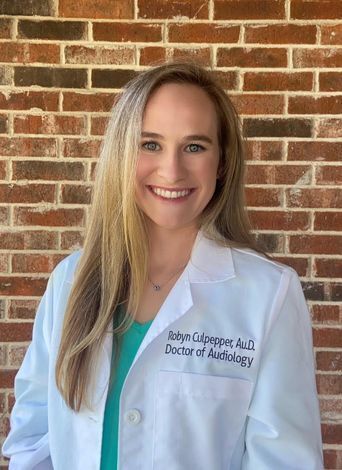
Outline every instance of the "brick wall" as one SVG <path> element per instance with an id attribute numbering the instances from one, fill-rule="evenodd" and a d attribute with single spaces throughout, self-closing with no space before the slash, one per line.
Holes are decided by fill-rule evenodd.
<path id="1" fill-rule="evenodd" d="M 341 269 L 341 194 L 337 189 L 342 177 L 341 155 L 342 49 L 342 2 L 338 0 L 168 0 L 1 0 L 0 5 L 0 294 L 0 380 L 1 438 L 5 436 L 9 428 L 8 417 L 13 401 L 13 380 L 31 336 L 32 323 L 38 301 L 44 290 L 49 274 L 57 262 L 82 244 L 82 229 L 86 221 L 94 168 L 107 117 L 115 94 L 127 80 L 156 60 L 187 55 L 195 57 L 205 66 L 212 66 L 242 116 L 244 132 L 248 140 L 247 200 L 252 221 L 268 251 L 277 258 L 293 266 L 299 273 L 312 314 L 318 385 L 321 407 L 326 469 L 342 468 L 341 331 L 340 325 Z"/>

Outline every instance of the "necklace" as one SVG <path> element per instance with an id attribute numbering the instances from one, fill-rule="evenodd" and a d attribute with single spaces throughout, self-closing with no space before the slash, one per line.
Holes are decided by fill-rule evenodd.
<path id="1" fill-rule="evenodd" d="M 176 272 L 165 282 L 164 282 L 162 286 L 159 282 L 159 284 L 156 284 L 148 277 L 149 282 L 152 284 L 154 292 L 155 291 L 160 291 L 162 287 L 163 287 L 175 277 L 186 265 L 186 264 L 183 266 Z"/>

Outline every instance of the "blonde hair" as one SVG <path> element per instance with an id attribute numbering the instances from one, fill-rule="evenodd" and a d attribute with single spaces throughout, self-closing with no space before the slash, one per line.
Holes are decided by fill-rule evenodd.
<path id="1" fill-rule="evenodd" d="M 114 321 L 113 336 L 114 342 L 128 329 L 134 319 L 147 275 L 148 257 L 148 242 L 144 216 L 137 206 L 134 196 L 135 173 L 141 136 L 143 113 L 147 102 L 152 92 L 165 83 L 194 84 L 203 89 L 214 102 L 218 118 L 218 137 L 220 152 L 219 176 L 215 193 L 201 216 L 201 229 L 211 238 L 222 244 L 255 247 L 251 236 L 243 198 L 243 178 L 244 150 L 239 118 L 229 98 L 210 72 L 195 63 L 178 60 L 151 68 L 139 74 L 126 85 L 114 104 L 106 132 L 97 166 L 89 222 L 87 227 L 83 250 L 78 264 L 64 319 L 61 342 L 56 365 L 56 383 L 68 406 L 78 412 L 83 405 L 90 407 L 90 396 L 89 385 L 93 366 L 106 333 Z M 118 319 L 117 306 L 128 300 L 128 307 L 123 317 Z"/>

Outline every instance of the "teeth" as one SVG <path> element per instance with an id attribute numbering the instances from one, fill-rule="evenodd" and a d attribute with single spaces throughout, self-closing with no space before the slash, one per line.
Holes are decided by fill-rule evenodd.
<path id="1" fill-rule="evenodd" d="M 173 191 L 165 190 L 158 188 L 151 187 L 152 191 L 156 194 L 165 198 L 171 199 L 176 198 L 183 197 L 189 194 L 191 190 Z"/>

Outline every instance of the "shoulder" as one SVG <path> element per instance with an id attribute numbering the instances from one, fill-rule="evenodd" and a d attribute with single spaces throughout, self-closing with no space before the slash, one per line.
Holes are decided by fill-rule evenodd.
<path id="1" fill-rule="evenodd" d="M 270 258 L 252 249 L 246 248 L 239 248 L 233 247 L 231 250 L 234 266 L 237 276 L 241 276 L 253 279 L 258 284 L 266 282 L 273 281 L 277 284 L 284 282 L 288 283 L 291 278 L 295 278 L 298 279 L 298 274 L 293 268 Z"/>
<path id="2" fill-rule="evenodd" d="M 57 264 L 51 274 L 50 279 L 54 284 L 72 283 L 76 269 L 82 254 L 83 250 L 78 250 L 68 255 L 61 261 Z"/>

